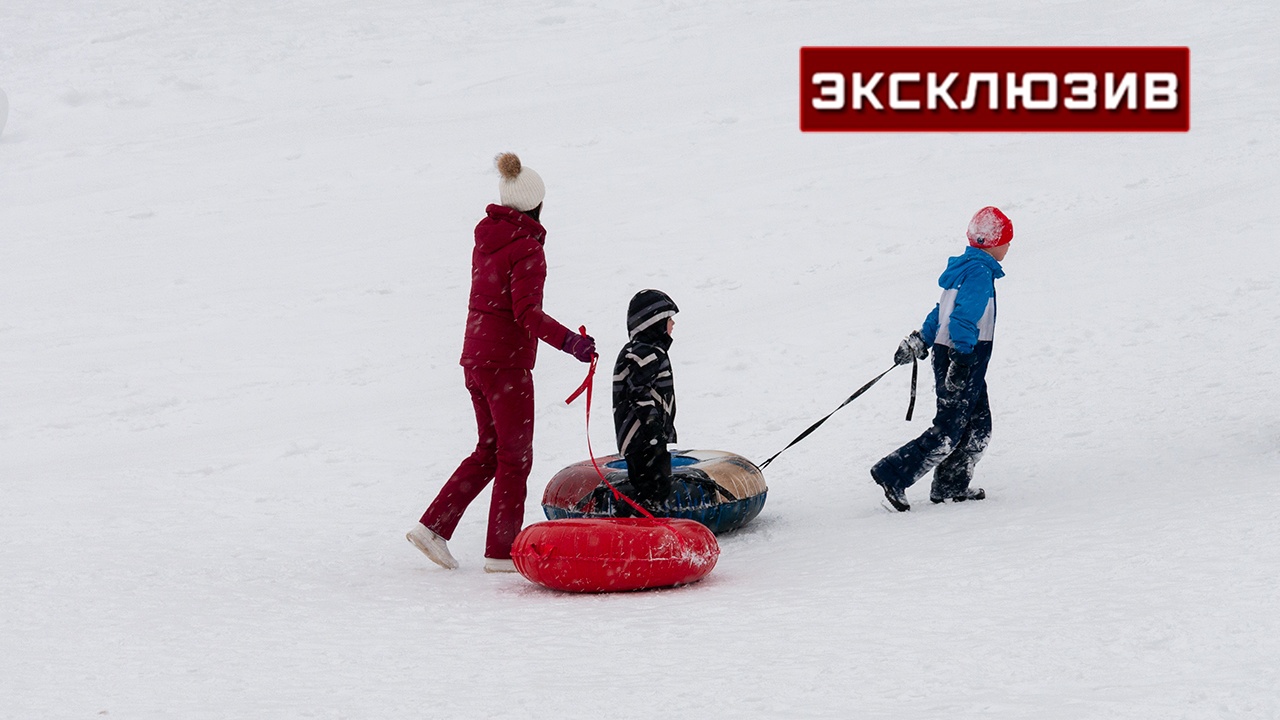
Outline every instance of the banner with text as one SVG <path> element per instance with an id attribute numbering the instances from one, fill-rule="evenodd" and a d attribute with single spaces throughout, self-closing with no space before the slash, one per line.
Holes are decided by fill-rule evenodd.
<path id="1" fill-rule="evenodd" d="M 802 47 L 800 53 L 800 128 L 806 132 L 912 131 L 917 132 L 1187 132 L 1190 128 L 1190 52 L 1188 47 Z"/>

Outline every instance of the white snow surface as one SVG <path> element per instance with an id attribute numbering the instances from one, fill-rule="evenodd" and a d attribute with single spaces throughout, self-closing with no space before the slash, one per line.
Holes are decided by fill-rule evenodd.
<path id="1" fill-rule="evenodd" d="M 528 0 L 524 2 L 6 0 L 0 7 L 0 82 L 12 106 L 0 153 L 0 710 L 2 718 L 1280 718 L 1280 449 L 1278 185 L 1280 178 L 1280 11 L 1272 2 L 762 2 Z M 731 450 L 761 461 L 879 372 L 937 299 L 936 281 L 978 207 L 996 204 L 1015 222 L 989 379 L 996 432 L 977 474 L 986 502 L 930 506 L 926 479 L 909 491 L 912 513 L 887 513 L 866 469 L 927 426 L 933 397 L 926 387 L 914 423 L 903 423 L 909 372 L 900 368 L 768 468 L 769 502 L 751 527 L 722 538 L 719 566 L 696 586 L 635 594 L 571 596 L 482 570 L 487 494 L 470 509 L 450 545 L 463 567 L 450 573 L 427 561 L 403 537 L 475 439 L 458 359 L 467 300 L 472 228 L 498 192 L 493 155 L 514 150 L 546 180 L 547 311 L 597 337 L 606 367 L 625 340 L 625 304 L 637 289 L 659 287 L 680 303 L 673 352 L 682 446 Z M 798 49 L 806 45 L 1185 45 L 1191 47 L 1191 132 L 1173 134 L 802 134 L 798 129 Z M 525 522 L 541 520 L 537 499 L 552 473 L 587 456 L 582 404 L 563 406 L 585 366 L 545 346 L 538 362 L 535 457 Z M 607 382 L 597 381 L 592 444 L 611 451 Z"/>

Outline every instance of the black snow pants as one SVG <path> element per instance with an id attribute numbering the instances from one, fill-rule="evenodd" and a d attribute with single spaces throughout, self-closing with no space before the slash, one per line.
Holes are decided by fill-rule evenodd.
<path id="1" fill-rule="evenodd" d="M 629 481 L 634 492 L 632 498 L 652 512 L 659 510 L 671 493 L 672 481 L 671 456 L 664 442 L 657 445 L 644 447 L 634 452 L 628 453 L 624 456 L 627 463 Z M 634 512 L 629 505 L 622 503 L 620 508 Z"/>
<path id="2" fill-rule="evenodd" d="M 991 354 L 991 342 L 979 342 L 975 350 L 976 357 L 967 383 L 954 394 L 946 389 L 945 380 L 950 363 L 950 347 L 936 344 L 933 349 L 933 366 L 937 399 L 937 411 L 930 428 L 874 465 L 870 473 L 878 483 L 904 491 L 930 470 L 935 469 L 930 498 L 949 498 L 964 492 L 972 481 L 974 468 L 988 445 L 992 428 L 991 414 L 985 377 Z"/>

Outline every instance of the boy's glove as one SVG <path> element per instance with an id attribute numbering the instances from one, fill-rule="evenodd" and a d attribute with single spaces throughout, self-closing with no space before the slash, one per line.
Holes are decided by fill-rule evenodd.
<path id="1" fill-rule="evenodd" d="M 908 363 L 915 359 L 924 360 L 928 355 L 928 349 L 919 331 L 914 331 L 903 340 L 902 340 L 894 356 L 894 361 L 896 365 L 903 365 Z"/>
<path id="2" fill-rule="evenodd" d="M 951 393 L 957 393 L 967 385 L 971 374 L 971 367 L 976 359 L 974 352 L 964 353 L 952 351 L 949 357 L 950 362 L 944 382 L 945 389 Z"/>
<path id="3" fill-rule="evenodd" d="M 561 350 L 571 355 L 583 363 L 589 363 L 596 354 L 595 339 L 588 335 L 576 334 L 569 330 L 566 335 L 561 347 Z"/>

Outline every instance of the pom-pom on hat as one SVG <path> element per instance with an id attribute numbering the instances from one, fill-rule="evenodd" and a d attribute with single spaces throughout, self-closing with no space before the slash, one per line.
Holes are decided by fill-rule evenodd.
<path id="1" fill-rule="evenodd" d="M 533 169 L 523 166 L 518 156 L 513 153 L 501 153 L 494 159 L 501 176 L 499 183 L 500 200 L 502 205 L 524 212 L 530 211 L 542 204 L 545 194 L 545 186 L 540 176 Z"/>
<path id="2" fill-rule="evenodd" d="M 1012 239 L 1014 233 L 1011 221 L 1001 210 L 992 206 L 987 206 L 978 211 L 973 217 L 968 225 L 967 236 L 970 246 L 983 249 L 989 249 L 1009 243 Z"/>

